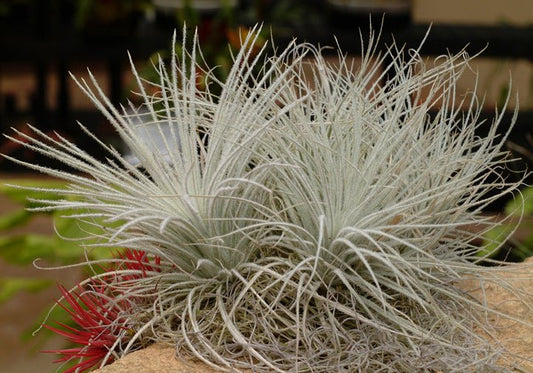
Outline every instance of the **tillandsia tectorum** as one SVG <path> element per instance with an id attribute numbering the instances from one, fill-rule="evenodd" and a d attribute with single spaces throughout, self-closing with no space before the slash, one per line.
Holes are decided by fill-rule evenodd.
<path id="1" fill-rule="evenodd" d="M 218 81 L 212 69 L 202 67 L 200 46 L 195 45 L 155 65 L 160 81 L 144 82 L 134 70 L 143 104 L 117 108 L 107 99 L 93 76 L 76 82 L 112 124 L 132 153 L 127 156 L 105 144 L 86 127 L 82 127 L 108 156 L 102 162 L 62 137 L 51 137 L 32 126 L 33 136 L 21 132 L 12 140 L 65 164 L 75 171 L 63 171 L 13 159 L 24 166 L 67 180 L 71 185 L 60 192 L 74 198 L 45 201 L 46 209 L 85 211 L 71 217 L 102 226 L 95 245 L 128 248 L 128 254 L 111 260 L 114 265 L 74 288 L 67 300 L 75 309 L 89 299 L 101 329 L 108 322 L 106 332 L 90 335 L 96 343 L 99 335 L 111 336 L 104 362 L 156 341 L 175 345 L 177 350 L 220 368 L 286 372 L 428 372 L 501 371 L 500 358 L 504 352 L 492 347 L 486 323 L 488 308 L 453 285 L 464 275 L 490 279 L 493 270 L 476 265 L 480 248 L 471 243 L 479 234 L 464 228 L 473 224 L 489 229 L 492 224 L 479 213 L 498 196 L 517 190 L 518 185 L 497 177 L 507 158 L 502 148 L 506 135 L 496 135 L 501 115 L 490 124 L 479 121 L 481 107 L 474 94 L 458 98 L 455 85 L 470 59 L 464 52 L 439 58 L 434 66 L 427 66 L 415 49 L 408 53 L 393 45 L 379 54 L 376 36 L 372 32 L 357 70 L 340 54 L 336 64 L 328 64 L 314 47 L 294 42 L 272 57 L 254 47 L 258 31 L 246 35 L 226 81 Z M 480 138 L 475 132 L 481 126 L 487 127 L 488 135 Z M 207 83 L 199 90 L 197 78 L 200 70 Z M 86 359 L 84 345 L 72 358 Z"/>

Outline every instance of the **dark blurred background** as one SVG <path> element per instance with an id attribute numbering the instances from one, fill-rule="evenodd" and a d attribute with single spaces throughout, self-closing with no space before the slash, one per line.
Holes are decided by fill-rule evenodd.
<path id="1" fill-rule="evenodd" d="M 431 33 L 421 52 L 429 57 L 466 48 L 472 55 L 485 49 L 475 68 L 480 72 L 480 90 L 487 93 L 487 117 L 491 117 L 495 106 L 502 103 L 509 90 L 509 70 L 513 75 L 513 89 L 520 93 L 521 111 L 518 123 L 511 140 L 521 149 L 532 149 L 526 137 L 530 134 L 531 112 L 533 105 L 531 61 L 533 54 L 533 3 L 527 0 L 499 1 L 484 1 L 482 9 L 476 1 L 447 1 L 445 6 L 438 0 L 413 1 L 404 0 L 113 0 L 0 0 L 0 129 L 5 133 L 11 126 L 23 130 L 27 122 L 46 132 L 55 131 L 83 146 L 88 139 L 78 131 L 76 121 L 80 121 L 109 142 L 117 141 L 111 128 L 74 84 L 68 73 L 87 78 L 87 67 L 93 72 L 114 104 L 124 103 L 129 97 L 132 86 L 126 51 L 130 52 L 145 78 L 150 77 L 148 60 L 156 53 L 168 52 L 173 31 L 181 32 L 184 22 L 191 29 L 198 26 L 200 39 L 209 64 L 226 67 L 231 63 L 227 44 L 238 44 L 238 34 L 259 22 L 281 45 L 294 38 L 322 46 L 339 44 L 346 53 L 356 56 L 360 52 L 359 29 L 367 33 L 371 19 L 375 28 L 383 23 L 382 47 L 394 38 L 400 44 L 415 48 L 424 37 L 429 25 L 433 24 Z M 37 156 L 3 139 L 0 143 L 0 152 L 38 162 Z M 0 171 L 21 173 L 20 167 L 0 159 Z M 461 84 L 465 91 L 475 83 L 473 76 L 466 76 Z"/>
<path id="2" fill-rule="evenodd" d="M 484 50 L 483 55 L 472 63 L 472 70 L 479 72 L 478 88 L 486 95 L 483 117 L 491 118 L 509 92 L 518 92 L 520 99 L 518 122 L 511 134 L 507 147 L 524 160 L 512 162 L 506 176 L 512 179 L 518 177 L 513 171 L 531 167 L 533 156 L 532 126 L 533 122 L 533 1 L 529 0 L 412 0 L 64 0 L 0 0 L 0 131 L 9 134 L 11 126 L 23 132 L 27 122 L 50 134 L 54 131 L 88 149 L 95 148 L 79 130 L 77 120 L 109 142 L 120 144 L 111 127 L 75 85 L 68 73 L 87 78 L 87 67 L 91 70 L 113 103 L 120 104 L 132 98 L 130 91 L 133 87 L 127 55 L 129 50 L 142 76 L 150 80 L 149 60 L 157 53 L 168 53 L 173 30 L 181 32 L 184 21 L 189 29 L 197 27 L 208 64 L 220 66 L 222 76 L 230 64 L 229 44 L 235 49 L 239 35 L 260 21 L 265 29 L 281 46 L 294 38 L 322 46 L 339 44 L 343 51 L 356 59 L 360 52 L 359 29 L 366 36 L 371 19 L 375 27 L 383 26 L 381 49 L 394 38 L 398 44 L 416 48 L 432 24 L 432 30 L 421 51 L 429 60 L 441 54 L 467 49 L 472 55 Z M 53 286 L 33 295 L 2 287 L 3 277 L 18 278 L 38 277 L 71 285 L 79 275 L 79 270 L 53 272 L 37 271 L 29 265 L 13 265 L 2 255 L 0 262 L 0 321 L 0 372 L 51 372 L 53 356 L 34 353 L 38 349 L 63 347 L 58 339 L 22 341 L 21 335 L 28 332 L 59 293 Z M 0 152 L 34 162 L 50 162 L 2 138 L 0 142 Z M 54 235 L 50 217 L 41 217 L 22 227 L 20 231 Z M 27 171 L 1 158 L 2 184 Z M 475 84 L 475 74 L 467 73 L 459 83 L 459 93 L 468 91 Z M 21 208 L 0 194 L 1 215 Z M 490 206 L 491 213 L 504 213 L 506 201 L 500 201 Z M 510 112 L 505 116 L 502 131 L 509 125 L 511 116 Z M 525 231 L 526 239 L 532 240 L 531 231 Z M 15 234 L 4 229 L 2 235 Z M 0 229 L 4 219 L 0 214 Z"/>

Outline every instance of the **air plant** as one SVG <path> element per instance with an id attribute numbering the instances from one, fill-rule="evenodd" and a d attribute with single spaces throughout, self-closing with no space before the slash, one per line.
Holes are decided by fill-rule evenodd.
<path id="1" fill-rule="evenodd" d="M 482 234 L 464 228 L 473 224 L 490 229 L 492 222 L 480 214 L 484 207 L 500 195 L 514 191 L 519 185 L 496 177 L 507 160 L 502 147 L 507 135 L 497 135 L 501 114 L 490 124 L 479 121 L 481 106 L 474 93 L 458 98 L 455 85 L 471 58 L 464 52 L 439 58 L 435 66 L 427 66 L 416 50 L 405 51 L 392 45 L 383 53 L 378 52 L 376 35 L 371 33 L 357 71 L 340 53 L 337 64 L 328 64 L 314 47 L 293 42 L 272 57 L 254 49 L 257 31 L 246 35 L 226 81 L 219 81 L 212 69 L 200 67 L 201 51 L 198 44 L 171 57 L 170 66 L 155 64 L 159 82 L 142 81 L 132 64 L 143 106 L 113 107 L 94 78 L 77 80 L 78 85 L 108 119 L 134 155 L 136 164 L 129 163 L 121 152 L 103 143 L 88 127 L 80 126 L 108 156 L 102 162 L 66 139 L 52 137 L 32 126 L 32 135 L 15 130 L 13 141 L 69 165 L 73 172 L 12 159 L 19 164 L 69 181 L 69 187 L 57 191 L 76 198 L 41 200 L 41 209 L 86 211 L 70 217 L 103 226 L 94 246 L 126 247 L 158 259 L 153 267 L 118 268 L 96 274 L 85 283 L 107 283 L 128 307 L 121 307 L 120 320 L 132 332 L 119 334 L 105 357 L 118 356 L 155 341 L 175 345 L 178 351 L 225 370 L 253 368 L 257 371 L 339 372 L 500 371 L 503 352 L 493 346 L 486 314 L 493 311 L 455 286 L 459 279 L 470 276 L 497 281 L 492 268 L 478 266 L 480 249 L 471 242 Z M 202 91 L 197 86 L 197 76 L 201 73 L 208 83 Z M 482 126 L 488 127 L 488 135 L 480 138 L 475 131 Z M 156 132 L 156 139 L 139 135 Z"/>
<path id="2" fill-rule="evenodd" d="M 58 327 L 44 324 L 43 327 L 65 338 L 77 347 L 44 351 L 42 352 L 63 355 L 54 362 L 78 362 L 67 369 L 63 373 L 87 371 L 96 366 L 112 362 L 118 356 L 113 352 L 132 335 L 134 326 L 129 325 L 128 318 L 123 316 L 134 312 L 134 306 L 143 302 L 131 294 L 127 293 L 128 284 L 134 281 L 151 276 L 150 273 L 157 273 L 161 271 L 161 261 L 159 257 L 150 258 L 146 252 L 127 249 L 114 255 L 120 260 L 113 262 L 111 266 L 104 269 L 102 274 L 93 277 L 78 286 L 78 291 L 68 291 L 63 285 L 58 285 L 62 298 L 57 304 L 67 312 L 75 326 L 71 326 L 56 320 Z M 122 284 L 122 288 L 114 287 L 114 283 Z"/>
<path id="3" fill-rule="evenodd" d="M 80 288 L 78 293 L 68 291 L 62 286 L 58 286 L 67 305 L 58 303 L 70 316 L 72 320 L 79 327 L 73 327 L 57 321 L 58 327 L 44 324 L 44 327 L 66 338 L 69 342 L 80 346 L 66 349 L 43 351 L 43 352 L 63 355 L 54 362 L 70 362 L 79 359 L 78 363 L 65 370 L 65 373 L 85 371 L 101 364 L 113 361 L 115 357 L 109 353 L 115 349 L 115 344 L 121 340 L 121 334 L 127 333 L 127 328 L 121 324 L 121 307 L 100 292 L 88 292 Z"/>

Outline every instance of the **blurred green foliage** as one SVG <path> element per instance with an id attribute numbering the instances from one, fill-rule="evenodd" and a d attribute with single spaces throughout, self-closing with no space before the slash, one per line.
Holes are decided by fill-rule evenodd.
<path id="1" fill-rule="evenodd" d="M 479 254 L 481 255 L 508 261 L 522 261 L 529 257 L 533 256 L 533 187 L 526 187 L 513 200 L 509 201 L 505 207 L 504 212 L 506 219 L 503 223 L 493 228 L 486 233 L 484 238 L 485 250 Z M 521 232 L 526 232 L 525 236 L 517 239 L 510 236 L 515 229 Z M 519 222 L 518 227 L 515 222 Z"/>
<path id="2" fill-rule="evenodd" d="M 55 194 L 41 190 L 27 188 L 50 188 L 60 190 L 66 187 L 64 182 L 52 180 L 34 179 L 26 179 L 24 180 L 13 180 L 7 185 L 0 185 L 0 193 L 21 206 L 19 210 L 4 213 L 0 218 L 0 256 L 5 262 L 13 265 L 26 266 L 31 265 L 37 259 L 41 260 L 51 266 L 62 266 L 79 262 L 85 258 L 94 259 L 106 258 L 111 256 L 109 249 L 92 249 L 88 251 L 83 247 L 82 243 L 91 243 L 84 237 L 98 229 L 96 225 L 81 222 L 77 220 L 66 216 L 77 211 L 29 211 L 43 206 L 38 200 L 56 200 L 70 198 L 59 193 Z M 16 294 L 21 291 L 39 291 L 49 286 L 53 283 L 47 279 L 31 278 L 16 278 L 0 276 L 0 304 L 6 301 Z M 50 217 L 57 234 L 43 234 L 32 232 L 26 228 L 32 219 L 40 215 Z M 13 229 L 18 229 L 19 233 L 12 233 Z"/>
<path id="3" fill-rule="evenodd" d="M 76 219 L 65 216 L 77 211 L 29 211 L 44 206 L 37 200 L 56 200 L 72 198 L 58 192 L 56 194 L 37 189 L 33 190 L 27 188 L 50 188 L 58 190 L 65 189 L 68 184 L 62 181 L 38 178 L 40 179 L 28 179 L 10 180 L 8 185 L 4 184 L 0 185 L 0 193 L 12 201 L 20 205 L 20 209 L 0 215 L 0 258 L 7 263 L 23 267 L 31 266 L 37 258 L 50 267 L 68 265 L 82 262 L 88 259 L 101 259 L 113 257 L 113 249 L 107 248 L 92 248 L 88 250 L 81 245 L 93 242 L 85 238 L 89 233 L 99 229 L 96 225 L 81 222 Z M 0 305 L 8 301 L 21 292 L 38 292 L 55 285 L 55 281 L 48 278 L 13 276 L 0 276 Z M 24 341 L 32 340 L 32 344 L 38 348 L 55 333 L 40 327 L 47 319 L 73 326 L 70 316 L 62 307 L 52 307 L 56 301 L 51 300 L 50 305 L 43 310 L 32 326 L 21 337 Z M 56 232 L 51 234 L 39 234 L 29 230 L 29 223 L 38 216 L 44 216 L 49 218 L 53 224 Z M 90 267 L 80 268 L 80 277 L 84 269 L 88 271 Z M 38 338 L 34 339 L 36 330 L 39 330 Z M 68 288 L 75 284 L 64 284 Z M 91 267 L 91 271 L 99 269 Z"/>

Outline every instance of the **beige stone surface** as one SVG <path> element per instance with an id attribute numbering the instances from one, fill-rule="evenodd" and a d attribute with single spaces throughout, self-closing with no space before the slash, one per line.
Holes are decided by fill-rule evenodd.
<path id="1" fill-rule="evenodd" d="M 511 367 L 516 367 L 516 372 L 533 372 L 533 257 L 524 264 L 511 265 L 505 270 L 498 272 L 509 284 L 520 290 L 522 301 L 518 300 L 515 294 L 504 287 L 491 284 L 484 285 L 484 292 L 486 296 L 488 305 L 506 314 L 512 315 L 518 319 L 530 324 L 529 327 L 517 321 L 495 317 L 490 320 L 496 328 L 495 338 L 502 341 L 503 347 L 507 348 L 512 354 L 505 363 Z M 174 348 L 156 344 L 145 349 L 131 353 L 110 365 L 95 371 L 99 373 L 214 373 L 221 372 L 211 368 L 202 362 L 182 361 L 175 358 Z M 462 287 L 471 291 L 474 296 L 482 297 L 483 292 L 478 281 L 464 281 Z"/>
<path id="2" fill-rule="evenodd" d="M 497 272 L 500 277 L 504 280 L 501 285 L 489 282 L 480 287 L 480 281 L 466 280 L 461 286 L 480 300 L 486 299 L 486 303 L 489 307 L 498 311 L 503 314 L 512 316 L 515 320 L 506 317 L 494 315 L 489 316 L 490 323 L 495 327 L 494 337 L 510 353 L 506 360 L 506 365 L 516 368 L 516 372 L 528 372 L 533 373 L 533 257 L 520 264 L 512 264 Z"/>
<path id="3" fill-rule="evenodd" d="M 189 373 L 219 373 L 221 370 L 216 370 L 201 362 L 195 361 L 188 361 L 180 360 L 175 357 L 175 350 L 173 347 L 159 344 L 155 344 L 143 350 L 136 351 L 129 354 L 111 364 L 100 369 L 95 370 L 94 373 Z"/>

